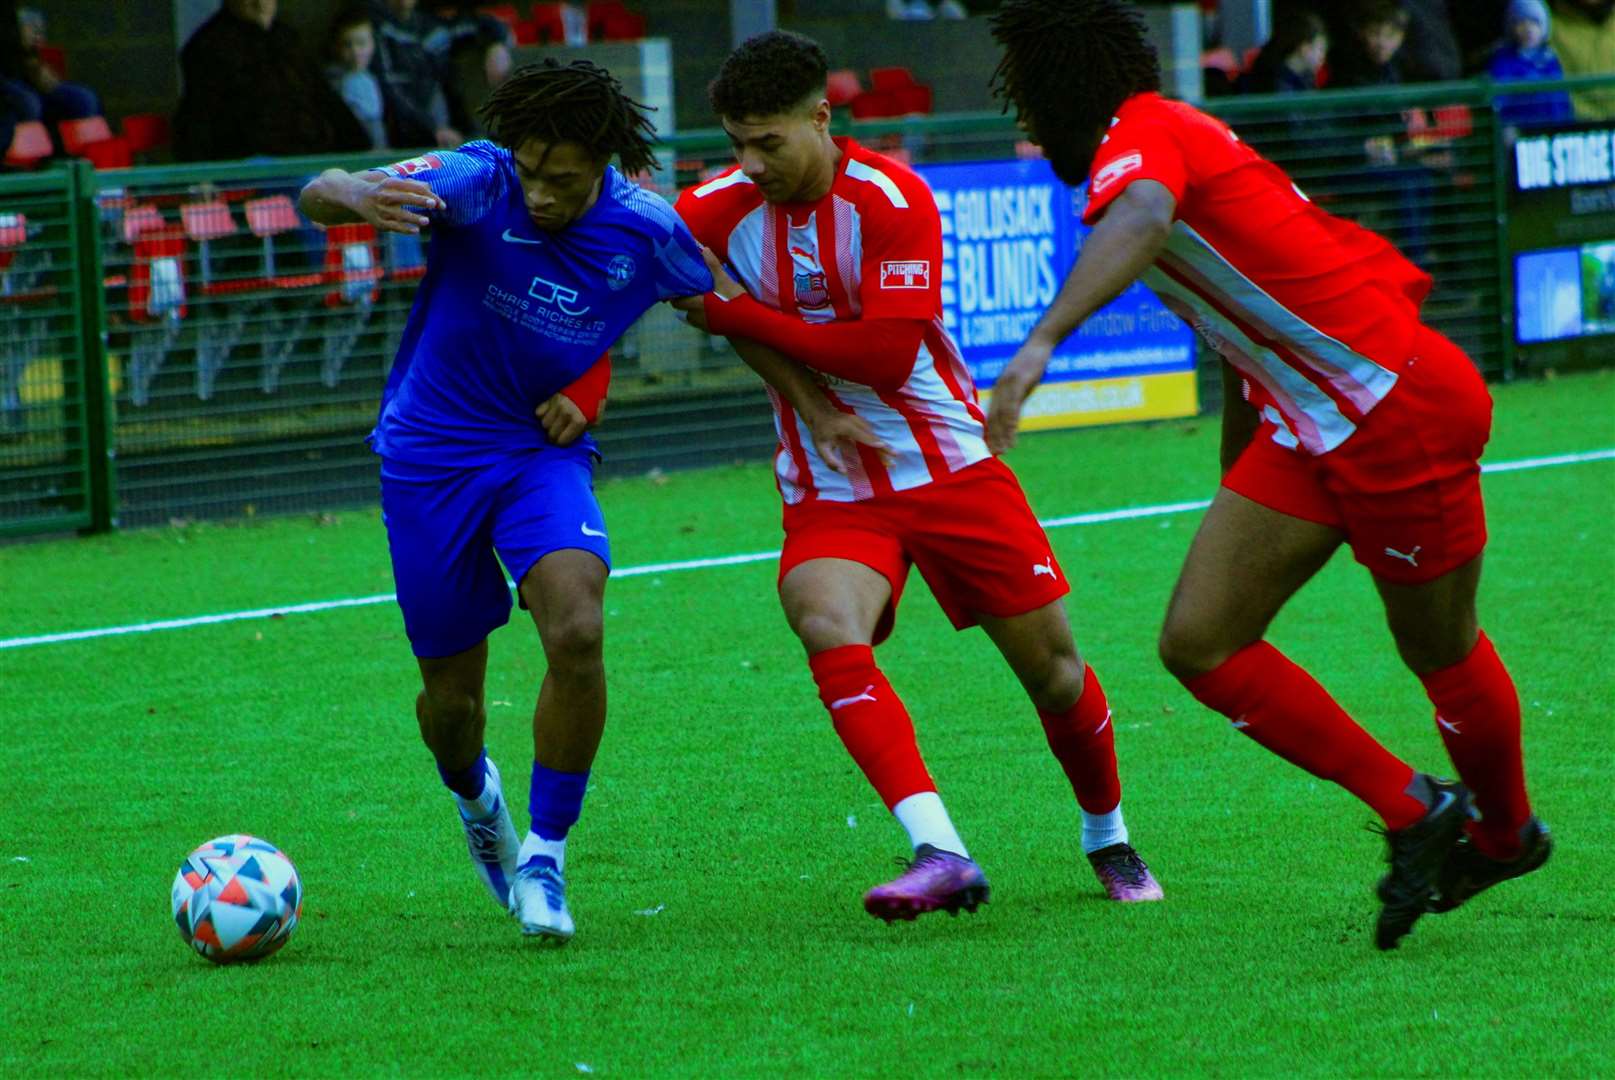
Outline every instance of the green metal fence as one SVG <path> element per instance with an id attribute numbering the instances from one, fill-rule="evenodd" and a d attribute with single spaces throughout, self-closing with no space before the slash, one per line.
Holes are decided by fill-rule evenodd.
<path id="1" fill-rule="evenodd" d="M 376 492 L 376 462 L 363 444 L 424 263 L 418 242 L 356 229 L 315 230 L 293 208 L 300 185 L 323 168 L 373 166 L 375 159 L 312 158 L 91 172 L 82 164 L 0 182 L 0 534 L 140 524 L 203 516 L 233 516 L 371 503 Z M 1515 373 L 1503 237 L 1507 137 L 1495 121 L 1494 98 L 1515 88 L 1476 82 L 1375 91 L 1219 99 L 1209 105 L 1328 210 L 1386 234 L 1437 280 L 1425 314 L 1495 378 Z M 695 334 L 659 306 L 616 346 L 610 416 L 599 434 L 608 474 L 756 457 L 773 446 L 772 426 L 758 383 L 722 340 Z M 1008 117 L 987 112 L 859 124 L 849 128 L 862 142 L 914 163 L 1005 158 L 1029 152 Z M 654 183 L 669 195 L 730 163 L 727 139 L 716 129 L 674 137 Z M 1614 78 L 1574 82 L 1615 87 Z"/>
<path id="2" fill-rule="evenodd" d="M 0 177 L 0 535 L 106 527 L 110 498 L 106 440 L 106 381 L 100 344 L 99 278 L 87 211 L 87 165 L 40 174 Z"/>

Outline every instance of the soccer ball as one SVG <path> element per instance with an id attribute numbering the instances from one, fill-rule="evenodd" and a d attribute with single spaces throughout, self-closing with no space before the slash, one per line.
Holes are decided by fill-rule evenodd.
<path id="1" fill-rule="evenodd" d="M 273 954 L 288 940 L 300 917 L 303 890 L 296 870 L 284 853 L 267 841 L 247 835 L 235 834 L 215 838 L 191 852 L 180 866 L 171 890 L 172 913 L 182 938 L 201 955 L 218 964 L 258 960 Z"/>

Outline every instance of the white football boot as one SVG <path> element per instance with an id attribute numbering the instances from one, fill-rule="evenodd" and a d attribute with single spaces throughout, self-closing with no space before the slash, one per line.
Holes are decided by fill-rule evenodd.
<path id="1" fill-rule="evenodd" d="M 491 791 L 494 805 L 486 816 L 469 821 L 461 810 L 461 819 L 472 864 L 478 876 L 501 907 L 509 907 L 511 884 L 516 875 L 520 845 L 507 804 L 503 797 L 500 775 L 493 761 L 488 759 L 483 802 Z"/>
<path id="2" fill-rule="evenodd" d="M 555 860 L 547 855 L 532 855 L 523 862 L 515 875 L 510 896 L 510 912 L 520 922 L 523 935 L 537 938 L 546 943 L 560 945 L 570 940 L 576 930 L 566 903 L 564 878 Z"/>

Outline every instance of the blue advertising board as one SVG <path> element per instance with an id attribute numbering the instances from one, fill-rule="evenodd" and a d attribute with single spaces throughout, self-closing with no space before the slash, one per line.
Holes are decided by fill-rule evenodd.
<path id="1" fill-rule="evenodd" d="M 959 345 L 979 389 L 987 391 L 1058 292 L 1089 230 L 1080 221 L 1085 192 L 1061 184 L 1046 161 L 1038 159 L 921 165 L 916 169 L 933 190 L 942 220 L 943 244 L 942 297 L 945 323 Z M 1163 306 L 1146 286 L 1136 283 L 1066 340 L 1052 358 L 1043 383 L 1027 403 L 1022 426 L 1031 429 L 1195 414 L 1198 409 L 1195 375 L 1196 346 L 1192 330 Z"/>

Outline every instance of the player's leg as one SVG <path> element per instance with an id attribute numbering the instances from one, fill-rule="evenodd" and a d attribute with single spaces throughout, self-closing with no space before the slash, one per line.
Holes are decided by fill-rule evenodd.
<path id="1" fill-rule="evenodd" d="M 382 474 L 383 507 L 399 603 L 424 686 L 416 700 L 416 715 L 422 739 L 434 756 L 442 782 L 453 793 L 473 867 L 498 904 L 505 907 L 516 866 L 517 843 L 497 768 L 484 751 L 485 710 L 483 693 L 487 634 L 507 620 L 511 600 L 481 521 L 487 506 L 484 478 L 475 470 L 438 469 L 384 462 Z"/>
<path id="2" fill-rule="evenodd" d="M 1159 647 L 1163 663 L 1203 704 L 1227 717 L 1236 730 L 1313 775 L 1335 782 L 1368 804 L 1392 831 L 1410 826 L 1426 814 L 1428 799 L 1418 775 L 1354 722 L 1320 684 L 1263 638 L 1270 623 L 1287 600 L 1325 564 L 1343 539 L 1338 528 L 1276 511 L 1224 486 L 1218 491 L 1194 539 L 1168 607 Z"/>
<path id="3" fill-rule="evenodd" d="M 912 721 L 904 705 L 874 661 L 873 644 L 888 631 L 908 563 L 890 537 L 798 528 L 788 531 L 779 590 L 786 618 L 806 650 L 819 695 L 844 746 L 906 832 L 916 856 L 907 873 L 865 894 L 865 910 L 888 921 L 940 910 L 972 909 L 987 898 L 987 881 L 970 857 L 950 818 L 920 754 Z M 881 569 L 847 558 L 827 557 L 820 552 L 855 551 Z"/>
<path id="4" fill-rule="evenodd" d="M 923 577 L 957 629 L 980 623 L 1015 672 L 1035 706 L 1051 750 L 1072 785 L 1082 815 L 1081 846 L 1110 898 L 1127 901 L 1161 899 L 1160 886 L 1131 846 L 1122 809 L 1110 709 L 1098 677 L 1078 654 L 1063 601 L 1070 588 L 1045 534 L 1012 472 L 997 459 L 988 459 L 917 495 L 917 512 L 905 530 L 905 540 Z"/>
<path id="5" fill-rule="evenodd" d="M 1524 781 L 1519 702 L 1512 680 L 1479 625 L 1475 603 L 1487 534 L 1478 463 L 1490 433 L 1492 401 L 1474 366 L 1457 346 L 1433 331 L 1422 330 L 1415 354 L 1394 390 L 1328 464 L 1327 473 L 1342 508 L 1355 558 L 1373 573 L 1400 656 L 1423 683 L 1434 708 L 1437 730 L 1481 813 L 1441 849 L 1433 869 L 1390 879 L 1381 894 L 1405 884 L 1405 905 L 1387 899 L 1387 908 L 1449 910 L 1487 886 L 1538 868 L 1552 849 L 1545 827 L 1533 816 Z"/>
<path id="6" fill-rule="evenodd" d="M 1532 812 L 1524 778 L 1520 707 L 1514 684 L 1489 638 L 1479 628 L 1475 601 L 1483 559 L 1477 558 L 1431 581 L 1414 585 L 1375 578 L 1400 655 L 1423 684 L 1435 710 L 1436 726 L 1462 781 L 1472 791 L 1479 816 L 1447 857 L 1438 876 L 1432 911 L 1449 911 L 1490 886 L 1537 869 L 1547 861 L 1553 845 L 1547 828 Z"/>
<path id="7" fill-rule="evenodd" d="M 1051 751 L 1069 780 L 1080 809 L 1082 849 L 1110 899 L 1127 902 L 1163 899 L 1163 892 L 1148 867 L 1132 846 L 1121 804 L 1121 785 L 1117 766 L 1111 709 L 1097 674 L 1078 655 L 1063 600 L 1056 599 L 1030 612 L 1005 618 L 977 614 L 977 620 L 1011 666 L 1036 707 Z"/>
<path id="8" fill-rule="evenodd" d="M 537 629 L 547 666 L 533 714 L 534 753 L 529 798 L 531 827 L 521 845 L 511 904 L 525 934 L 558 944 L 571 938 L 575 927 L 565 900 L 566 846 L 569 832 L 578 819 L 607 714 L 603 657 L 603 597 L 610 559 L 601 513 L 592 493 L 592 463 L 589 456 L 548 453 L 518 462 L 502 495 L 494 533 L 501 558 L 519 574 L 519 594 Z"/>

